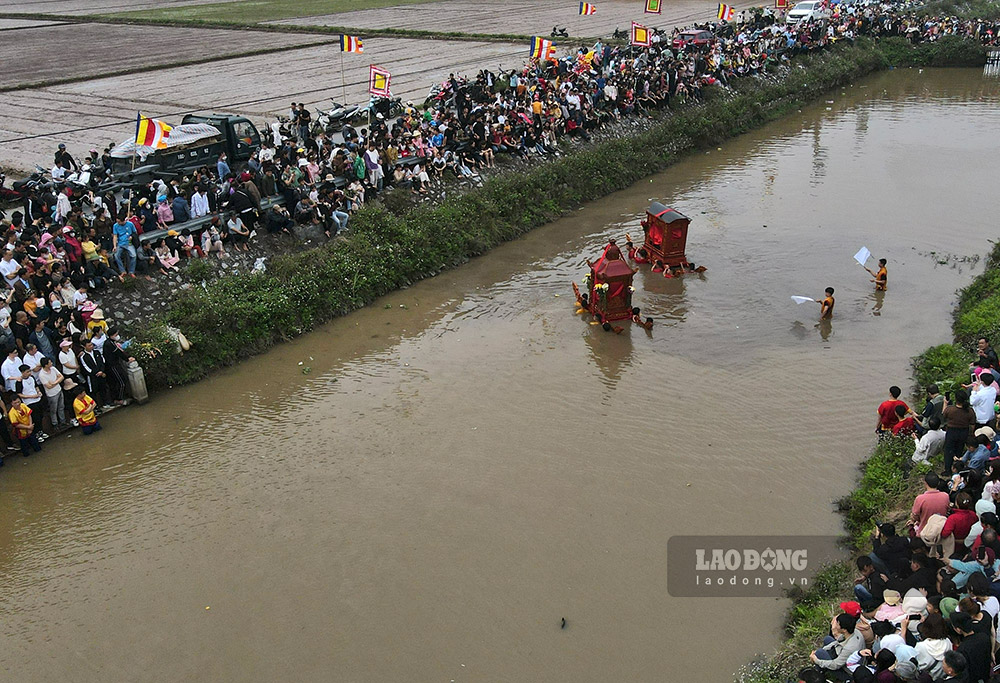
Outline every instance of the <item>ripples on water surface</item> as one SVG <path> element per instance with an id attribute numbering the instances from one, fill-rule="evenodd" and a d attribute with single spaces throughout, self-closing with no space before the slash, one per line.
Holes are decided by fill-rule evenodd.
<path id="1" fill-rule="evenodd" d="M 947 337 L 953 292 L 973 275 L 968 265 L 938 265 L 923 253 L 981 254 L 996 235 L 986 204 L 994 196 L 1000 125 L 997 84 L 969 71 L 884 73 L 724 147 L 693 158 L 454 271 L 415 286 L 200 384 L 159 396 L 148 406 L 111 415 L 100 437 L 52 440 L 37 459 L 11 459 L 0 477 L 0 662 L 14 680 L 420 680 L 490 681 L 725 680 L 744 660 L 776 643 L 784 602 L 670 599 L 666 590 L 665 540 L 676 533 L 837 533 L 840 524 L 826 503 L 848 491 L 868 443 L 874 406 L 890 383 L 907 383 L 909 356 Z M 710 269 L 704 275 L 668 280 L 644 270 L 637 278 L 636 303 L 657 320 L 655 330 L 609 335 L 573 316 L 570 286 L 607 238 L 642 235 L 638 223 L 652 198 L 673 205 L 693 219 L 687 255 Z M 863 244 L 890 259 L 890 291 L 880 300 L 851 256 Z M 816 326 L 816 307 L 792 305 L 789 294 L 819 295 L 827 284 L 837 288 L 836 318 L 828 329 Z"/>

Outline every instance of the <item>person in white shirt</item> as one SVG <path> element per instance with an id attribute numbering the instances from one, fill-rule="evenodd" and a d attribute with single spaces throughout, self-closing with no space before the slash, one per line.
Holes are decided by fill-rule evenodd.
<path id="1" fill-rule="evenodd" d="M 21 376 L 16 380 L 14 391 L 27 407 L 32 409 L 31 419 L 34 426 L 34 433 L 40 442 L 45 440 L 49 436 L 42 431 L 42 418 L 40 402 L 42 401 L 43 394 L 41 388 L 32 374 L 31 368 L 26 364 L 21 364 Z"/>
<path id="2" fill-rule="evenodd" d="M 197 191 L 191 198 L 191 218 L 198 218 L 208 215 L 210 209 L 207 195 L 203 187 L 199 187 Z"/>
<path id="3" fill-rule="evenodd" d="M 988 426 L 992 428 L 995 424 L 995 412 L 994 407 L 997 397 L 997 388 L 992 373 L 983 372 L 973 385 L 970 395 L 970 404 L 975 411 L 977 424 L 981 426 Z"/>
<path id="4" fill-rule="evenodd" d="M 57 369 L 49 358 L 44 358 L 42 362 L 42 368 L 39 373 L 39 379 L 48 403 L 50 419 L 53 428 L 58 429 L 68 424 L 65 413 L 65 406 L 62 388 L 63 374 Z"/>
<path id="5" fill-rule="evenodd" d="M 41 362 L 46 356 L 39 351 L 36 344 L 28 343 L 25 347 L 26 352 L 22 359 L 23 364 L 28 365 L 31 370 L 32 376 L 37 380 L 41 367 Z"/>
<path id="6" fill-rule="evenodd" d="M 926 462 L 931 458 L 943 451 L 945 436 L 945 432 L 941 427 L 941 420 L 937 416 L 933 416 L 928 419 L 928 431 L 918 438 L 914 433 L 913 438 L 916 443 L 916 447 L 912 457 L 914 463 Z"/>
<path id="7" fill-rule="evenodd" d="M 80 304 L 88 300 L 88 287 L 84 284 L 73 293 L 72 298 L 72 307 L 76 309 L 80 308 Z"/>
<path id="8" fill-rule="evenodd" d="M 53 180 L 60 180 L 64 179 L 67 174 L 67 170 L 63 167 L 61 162 L 56 162 L 56 163 L 51 170 L 51 175 Z"/>
<path id="9" fill-rule="evenodd" d="M 103 354 L 103 347 L 107 339 L 104 329 L 101 327 L 96 327 L 91 339 L 94 345 L 95 349 Z"/>
<path id="10" fill-rule="evenodd" d="M 17 273 L 20 268 L 20 264 L 13 259 L 13 250 L 6 250 L 0 260 L 0 273 L 3 277 L 4 283 L 7 287 L 13 287 L 17 279 Z"/>
<path id="11" fill-rule="evenodd" d="M 16 382 L 20 379 L 21 373 L 20 369 L 21 361 L 19 357 L 17 348 L 13 346 L 10 350 L 7 357 L 0 367 L 0 374 L 3 378 L 5 387 L 7 391 L 14 391 Z"/>
<path id="12" fill-rule="evenodd" d="M 79 362 L 72 348 L 72 341 L 65 339 L 60 342 L 60 351 L 58 355 L 58 360 L 65 378 L 73 378 L 75 381 L 79 368 Z"/>
<path id="13" fill-rule="evenodd" d="M 64 187 L 58 196 L 56 205 L 55 220 L 58 222 L 64 222 L 73 209 L 68 195 L 69 189 L 68 187 Z"/>

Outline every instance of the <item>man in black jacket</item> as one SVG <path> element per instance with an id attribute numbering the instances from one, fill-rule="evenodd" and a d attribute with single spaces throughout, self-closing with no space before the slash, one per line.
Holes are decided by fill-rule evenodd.
<path id="1" fill-rule="evenodd" d="M 987 632 L 975 632 L 971 616 L 959 611 L 954 611 L 950 618 L 952 628 L 961 639 L 956 651 L 964 655 L 967 661 L 968 683 L 978 683 L 988 680 L 991 666 L 990 637 Z"/>
<path id="2" fill-rule="evenodd" d="M 877 569 L 869 556 L 863 555 L 856 559 L 856 565 L 861 574 L 860 578 L 855 581 L 854 594 L 865 611 L 876 608 L 883 603 L 884 592 L 888 587 L 889 577 Z"/>
<path id="3" fill-rule="evenodd" d="M 101 353 L 95 349 L 92 340 L 87 340 L 79 360 L 84 375 L 87 381 L 89 392 L 101 405 L 104 410 L 110 408 L 108 396 L 107 378 L 104 359 Z"/>
<path id="4" fill-rule="evenodd" d="M 890 523 L 882 523 L 877 526 L 872 538 L 873 546 L 874 561 L 879 565 L 879 561 L 884 564 L 883 571 L 888 570 L 889 574 L 899 577 L 905 577 L 909 572 L 910 549 L 908 540 L 897 535 L 894 525 Z"/>
<path id="5" fill-rule="evenodd" d="M 890 588 L 896 590 L 902 595 L 912 588 L 924 589 L 926 595 L 934 595 L 937 591 L 937 580 L 935 570 L 929 566 L 929 561 L 926 555 L 914 554 L 910 561 L 911 574 L 906 579 L 890 581 Z"/>

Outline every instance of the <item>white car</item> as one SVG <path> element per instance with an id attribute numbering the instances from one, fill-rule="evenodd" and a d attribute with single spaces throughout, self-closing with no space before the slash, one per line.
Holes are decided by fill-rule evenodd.
<path id="1" fill-rule="evenodd" d="M 814 2 L 810 1 L 805 2 L 800 2 L 792 9 L 788 13 L 786 19 L 786 24 L 796 24 L 802 21 L 813 21 L 830 17 L 829 11 L 822 8 L 822 3 L 818 1 Z"/>

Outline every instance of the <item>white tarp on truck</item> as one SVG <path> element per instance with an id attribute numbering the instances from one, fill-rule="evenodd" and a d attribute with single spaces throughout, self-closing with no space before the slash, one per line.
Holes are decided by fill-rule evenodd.
<path id="1" fill-rule="evenodd" d="M 223 134 L 215 127 L 209 124 L 199 123 L 201 124 L 183 124 L 172 128 L 167 139 L 167 150 L 193 143 L 203 139 L 220 136 Z M 139 158 L 143 160 L 151 154 L 157 151 L 155 148 L 143 145 L 137 145 L 134 139 L 129 139 L 115 146 L 110 153 L 113 158 L 129 158 L 137 154 Z"/>

